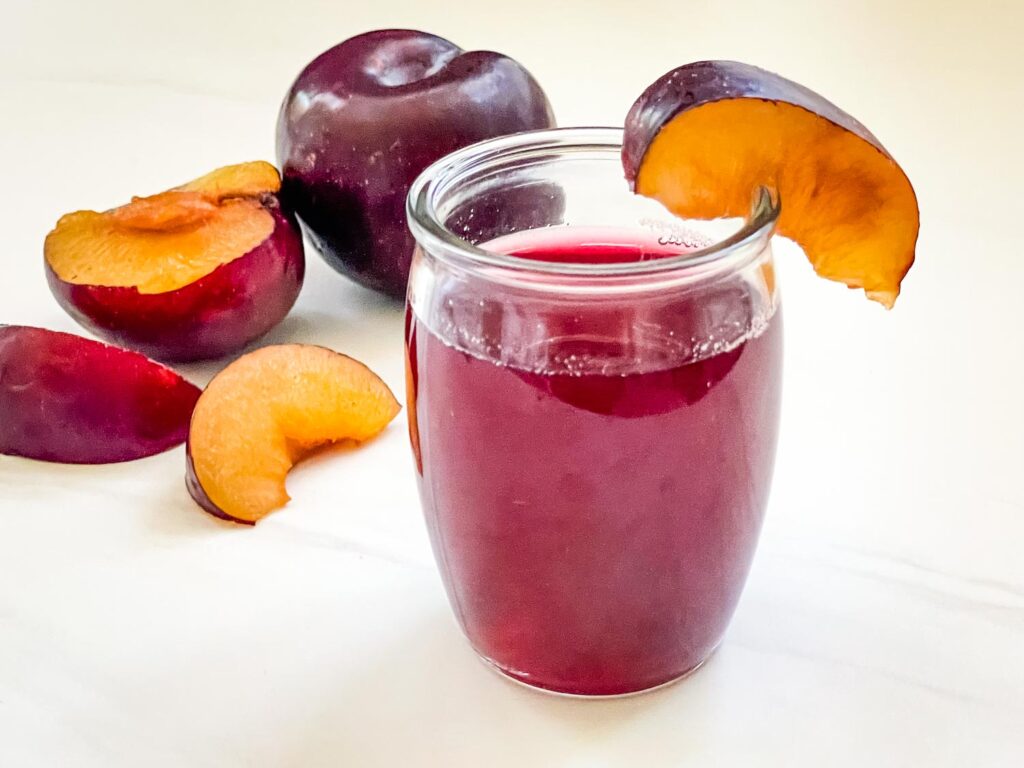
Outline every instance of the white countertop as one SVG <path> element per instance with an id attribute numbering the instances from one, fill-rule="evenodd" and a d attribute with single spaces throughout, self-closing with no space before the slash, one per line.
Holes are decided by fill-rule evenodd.
<path id="1" fill-rule="evenodd" d="M 819 90 L 864 121 L 902 163 L 918 190 L 923 220 L 917 263 L 892 314 L 814 276 L 800 254 L 781 246 L 778 263 L 786 302 L 787 348 L 783 433 L 767 524 L 744 597 L 720 652 L 689 681 L 654 694 L 618 701 L 583 702 L 538 695 L 504 681 L 475 660 L 450 614 L 420 516 L 402 417 L 365 450 L 311 459 L 288 478 L 293 503 L 252 530 L 222 524 L 199 511 L 184 490 L 182 448 L 125 466 L 67 467 L 0 456 L 0 766 L 275 766 L 1020 766 L 1024 761 L 1024 349 L 1019 333 L 1024 285 L 1024 155 L 1021 144 L 1024 6 L 1014 0 L 988 3 L 870 0 L 827 11 L 815 0 L 788 3 L 577 0 L 485 4 L 307 2 L 49 2 L 5 3 L 0 31 L 0 136 L 5 158 L 0 195 L 0 321 L 77 331 L 46 290 L 41 240 L 62 212 L 105 207 L 179 183 L 221 164 L 272 156 L 276 107 L 305 61 L 349 35 L 380 26 L 422 27 L 469 47 L 498 49 L 522 60 L 545 86 L 562 124 L 618 124 L 636 93 L 670 67 L 699 58 L 739 58 L 774 69 Z M 313 253 L 297 307 L 270 339 L 320 342 L 364 360 L 404 394 L 400 312 L 335 275 Z M 200 385 L 217 365 L 183 368 Z"/>

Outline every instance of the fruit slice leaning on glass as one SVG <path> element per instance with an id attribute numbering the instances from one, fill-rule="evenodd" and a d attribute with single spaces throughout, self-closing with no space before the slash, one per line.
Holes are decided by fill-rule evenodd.
<path id="1" fill-rule="evenodd" d="M 743 215 L 749 210 L 752 192 L 763 186 L 776 191 L 782 200 L 778 231 L 801 244 L 818 275 L 865 291 L 867 296 L 891 308 L 899 294 L 901 282 L 913 263 L 919 225 L 917 199 L 905 173 L 867 127 L 810 89 L 760 68 L 733 61 L 702 61 L 676 68 L 651 85 L 634 104 L 626 119 L 623 159 L 625 170 L 637 193 L 657 199 L 678 216 L 696 218 Z"/>

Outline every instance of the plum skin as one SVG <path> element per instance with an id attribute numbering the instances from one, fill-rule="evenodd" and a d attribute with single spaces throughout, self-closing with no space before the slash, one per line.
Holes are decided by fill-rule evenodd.
<path id="1" fill-rule="evenodd" d="M 749 98 L 791 104 L 819 116 L 865 140 L 883 154 L 892 159 L 881 143 L 865 126 L 831 102 L 813 91 L 768 71 L 742 62 L 716 60 L 695 62 L 669 71 L 649 86 L 632 106 L 626 117 L 622 156 L 627 179 L 633 188 L 647 149 L 664 126 L 680 113 L 712 102 L 740 98 Z"/>
<path id="2" fill-rule="evenodd" d="M 543 90 L 519 62 L 491 51 L 466 52 L 443 38 L 409 30 L 381 30 L 354 37 L 323 53 L 300 73 L 283 102 L 278 119 L 277 154 L 283 177 L 282 196 L 296 211 L 312 242 L 331 266 L 360 283 L 398 299 L 404 297 L 414 242 L 405 222 L 405 198 L 412 181 L 427 165 L 459 148 L 495 136 L 555 126 L 554 116 Z"/>
<path id="3" fill-rule="evenodd" d="M 268 238 L 247 253 L 221 266 L 193 283 L 172 291 L 144 295 L 135 288 L 72 284 L 61 279 L 47 263 L 46 274 L 51 291 L 61 306 L 85 329 L 113 343 L 134 349 L 156 359 L 174 362 L 187 362 L 220 357 L 237 350 L 266 333 L 284 318 L 296 301 L 303 282 L 305 267 L 301 231 L 293 215 L 281 206 L 276 195 L 266 194 L 260 202 L 274 220 L 274 227 Z"/>
<path id="4" fill-rule="evenodd" d="M 95 464 L 128 461 L 160 453 L 185 441 L 192 410 L 201 391 L 167 368 L 135 353 L 71 334 L 24 326 L 0 326 L 0 452 L 34 459 L 64 463 Z"/>

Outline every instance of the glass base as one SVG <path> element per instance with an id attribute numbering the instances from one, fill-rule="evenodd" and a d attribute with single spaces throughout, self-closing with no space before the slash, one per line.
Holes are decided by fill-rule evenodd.
<path id="1" fill-rule="evenodd" d="M 717 646 L 707 656 L 692 667 L 678 675 L 664 682 L 645 688 L 613 694 L 587 694 L 566 692 L 533 684 L 504 669 L 491 659 L 479 654 L 475 654 L 485 666 L 492 670 L 505 680 L 532 691 L 541 693 L 560 698 L 584 700 L 610 700 L 627 698 L 655 692 L 672 686 L 688 678 L 702 668 L 716 651 Z"/>

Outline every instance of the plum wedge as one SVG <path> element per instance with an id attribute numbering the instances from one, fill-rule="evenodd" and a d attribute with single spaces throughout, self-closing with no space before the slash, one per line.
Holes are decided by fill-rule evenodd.
<path id="1" fill-rule="evenodd" d="M 252 524 L 289 501 L 284 482 L 290 467 L 316 448 L 343 440 L 362 442 L 382 431 L 401 409 L 385 382 L 360 362 L 328 349 L 312 345 L 288 344 L 266 347 L 244 355 L 215 376 L 201 396 L 192 418 L 188 440 L 186 481 L 190 493 L 201 507 L 213 515 L 236 522 Z"/>
<path id="2" fill-rule="evenodd" d="M 636 192 L 658 200 L 679 216 L 696 218 L 745 215 L 750 209 L 752 196 L 759 186 L 776 190 L 782 203 L 778 231 L 801 244 L 818 275 L 865 291 L 868 297 L 890 308 L 899 294 L 901 282 L 913 263 L 919 226 L 918 202 L 908 177 L 874 135 L 858 121 L 816 93 L 790 80 L 750 65 L 729 61 L 702 61 L 676 68 L 651 85 L 636 101 L 626 119 L 623 152 L 624 169 Z"/>
<path id="3" fill-rule="evenodd" d="M 182 186 L 148 197 L 134 198 L 130 203 L 106 212 L 80 211 L 62 216 L 43 246 L 50 289 L 63 308 L 85 328 L 104 338 L 162 360 L 185 361 L 218 357 L 237 350 L 274 327 L 288 312 L 298 296 L 304 274 L 304 255 L 299 225 L 279 201 L 280 178 L 275 167 L 262 161 L 223 167 Z"/>
<path id="4" fill-rule="evenodd" d="M 135 353 L 70 334 L 23 326 L 0 326 L 0 453 L 54 462 L 92 464 L 127 461 L 159 453 L 185 441 L 189 420 L 201 391 L 171 370 Z"/>

